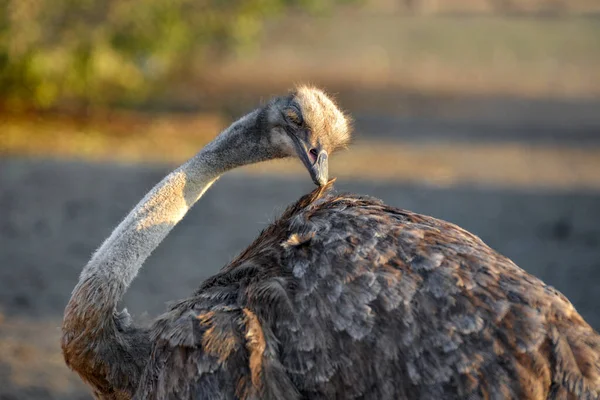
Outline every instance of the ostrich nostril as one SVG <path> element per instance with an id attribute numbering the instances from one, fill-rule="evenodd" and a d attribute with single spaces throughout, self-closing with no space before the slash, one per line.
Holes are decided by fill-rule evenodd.
<path id="1" fill-rule="evenodd" d="M 314 148 L 313 148 L 309 150 L 309 153 L 311 157 L 311 160 L 313 163 L 316 162 L 316 161 L 318 157 L 318 151 Z"/>

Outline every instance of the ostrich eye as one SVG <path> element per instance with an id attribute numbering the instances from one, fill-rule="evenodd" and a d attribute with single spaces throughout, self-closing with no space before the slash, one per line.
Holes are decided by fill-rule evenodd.
<path id="1" fill-rule="evenodd" d="M 292 109 L 288 109 L 286 112 L 286 116 L 288 120 L 292 123 L 297 126 L 301 126 L 302 124 L 302 120 L 299 114 L 296 110 Z"/>

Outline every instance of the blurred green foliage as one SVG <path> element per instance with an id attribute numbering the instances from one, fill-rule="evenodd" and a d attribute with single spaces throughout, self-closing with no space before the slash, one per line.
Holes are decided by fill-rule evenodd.
<path id="1" fill-rule="evenodd" d="M 49 108 L 62 103 L 90 106 L 122 102 L 139 102 L 144 100 L 173 74 L 183 74 L 200 65 L 206 57 L 247 48 L 256 42 L 266 18 L 290 9 L 299 12 L 325 12 L 344 0 L 0 0 L 0 102 L 12 108 L 30 107 Z"/>

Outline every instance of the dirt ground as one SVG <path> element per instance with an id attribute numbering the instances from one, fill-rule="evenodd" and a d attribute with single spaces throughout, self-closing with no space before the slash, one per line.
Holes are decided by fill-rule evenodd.
<path id="1" fill-rule="evenodd" d="M 0 161 L 0 306 L 0 399 L 89 399 L 84 385 L 63 364 L 58 345 L 61 314 L 80 271 L 92 252 L 139 198 L 167 172 L 166 168 L 50 161 L 5 158 Z M 569 297 L 579 311 L 596 329 L 600 328 L 600 313 L 596 305 L 600 287 L 600 193 L 506 190 L 455 186 L 447 189 L 387 182 L 344 180 L 337 185 L 338 190 L 370 194 L 382 198 L 389 204 L 433 215 L 456 223 L 479 235 L 494 248 L 511 258 L 525 269 L 556 287 Z M 263 177 L 234 172 L 217 183 L 154 253 L 126 296 L 124 303 L 139 320 L 156 315 L 165 309 L 165 302 L 187 296 L 204 279 L 215 272 L 237 253 L 288 204 L 313 187 L 308 179 Z"/>

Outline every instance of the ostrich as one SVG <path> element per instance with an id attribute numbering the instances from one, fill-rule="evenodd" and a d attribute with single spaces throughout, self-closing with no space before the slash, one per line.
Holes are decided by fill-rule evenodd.
<path id="1" fill-rule="evenodd" d="M 586 323 L 562 294 L 530 275 L 465 230 L 438 219 L 387 206 L 378 200 L 354 195 L 335 195 L 329 181 L 291 206 L 243 252 L 216 275 L 206 280 L 192 296 L 176 303 L 148 329 L 135 328 L 126 312 L 114 313 L 116 305 L 144 259 L 214 179 L 214 175 L 242 164 L 293 153 L 289 142 L 298 143 L 298 132 L 312 132 L 305 141 L 311 143 L 323 134 L 338 140 L 317 150 L 331 151 L 347 140 L 348 130 L 345 116 L 318 91 L 302 89 L 286 101 L 272 103 L 257 114 L 285 115 L 274 119 L 244 117 L 196 157 L 168 177 L 152 191 L 96 253 L 84 271 L 65 312 L 63 350 L 67 362 L 93 387 L 98 398 L 173 399 L 431 399 L 487 399 L 598 398 L 600 394 L 600 336 Z M 286 152 L 257 151 L 258 145 L 228 138 L 241 133 L 269 138 L 268 145 L 285 143 Z M 326 172 L 313 172 L 315 156 L 298 144 L 294 147 L 318 184 L 325 182 Z M 289 136 L 273 131 L 272 126 L 288 126 Z M 209 162 L 227 165 L 207 173 Z M 184 182 L 195 183 L 192 195 Z"/>

